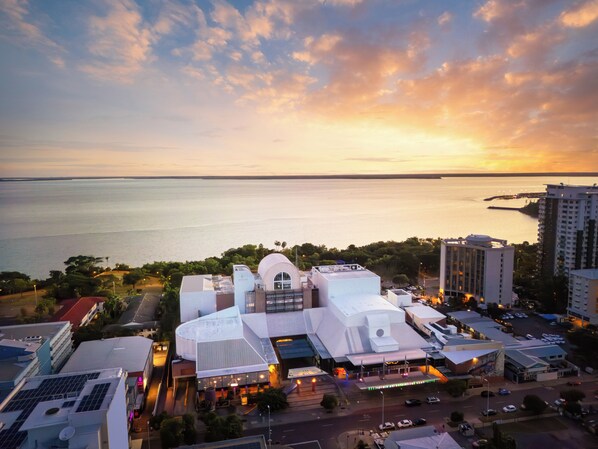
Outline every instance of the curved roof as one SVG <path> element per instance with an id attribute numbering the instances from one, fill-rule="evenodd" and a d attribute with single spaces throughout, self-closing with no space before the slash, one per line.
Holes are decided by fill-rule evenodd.
<path id="1" fill-rule="evenodd" d="M 258 273 L 263 279 L 265 275 L 273 266 L 277 264 L 282 263 L 288 264 L 294 267 L 287 257 L 280 253 L 272 253 L 263 258 L 260 262 L 258 266 Z"/>

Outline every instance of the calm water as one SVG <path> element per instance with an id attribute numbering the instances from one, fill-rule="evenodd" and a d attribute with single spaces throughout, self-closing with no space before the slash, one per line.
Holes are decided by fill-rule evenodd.
<path id="1" fill-rule="evenodd" d="M 64 269 L 63 261 L 73 255 L 86 254 L 109 258 L 110 265 L 120 262 L 136 265 L 159 260 L 198 260 L 220 254 L 226 249 L 250 243 L 274 247 L 274 240 L 285 241 L 290 245 L 307 242 L 340 248 L 383 240 L 403 240 L 409 237 L 459 237 L 473 233 L 486 234 L 515 243 L 537 240 L 537 220 L 516 211 L 487 210 L 487 205 L 521 206 L 526 200 L 484 202 L 483 198 L 503 194 L 543 191 L 546 183 L 594 184 L 596 178 L 515 177 L 511 178 L 449 178 L 438 180 L 88 180 L 37 182 L 0 182 L 0 271 L 13 270 L 24 272 L 36 277 L 45 277 L 51 269 Z"/>

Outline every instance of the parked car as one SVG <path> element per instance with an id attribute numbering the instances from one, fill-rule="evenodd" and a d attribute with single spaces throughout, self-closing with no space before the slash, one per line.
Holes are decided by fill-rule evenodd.
<path id="1" fill-rule="evenodd" d="M 564 399 L 560 398 L 554 401 L 554 405 L 558 407 L 562 406 L 567 402 Z"/>
<path id="2" fill-rule="evenodd" d="M 513 405 L 508 405 L 504 407 L 502 409 L 504 413 L 512 413 L 517 411 L 517 407 Z"/>
<path id="3" fill-rule="evenodd" d="M 472 443 L 472 447 L 477 449 L 478 448 L 486 448 L 488 445 L 488 440 L 486 439 L 482 439 L 475 441 Z"/>
<path id="4" fill-rule="evenodd" d="M 527 334 L 526 337 L 529 341 L 530 340 L 534 339 L 534 336 L 530 334 Z"/>
<path id="5" fill-rule="evenodd" d="M 409 399 L 405 401 L 405 405 L 410 407 L 415 406 L 419 406 L 422 404 L 421 400 L 417 399 Z"/>
<path id="6" fill-rule="evenodd" d="M 459 431 L 462 435 L 467 436 L 472 436 L 476 433 L 475 432 L 473 428 L 469 423 L 465 422 L 459 424 Z"/>
<path id="7" fill-rule="evenodd" d="M 421 426 L 426 425 L 427 421 L 425 418 L 419 418 L 414 420 L 413 421 L 413 426 Z"/>
<path id="8" fill-rule="evenodd" d="M 503 396 L 511 394 L 511 391 L 505 388 L 499 388 L 498 393 L 499 395 Z"/>
<path id="9" fill-rule="evenodd" d="M 378 427 L 380 431 L 384 431 L 395 430 L 395 426 L 393 423 L 389 422 L 385 422 L 384 424 L 380 424 Z"/>
<path id="10" fill-rule="evenodd" d="M 437 397 L 427 397 L 426 399 L 426 403 L 430 404 L 439 403 L 440 401 L 441 400 Z"/>
<path id="11" fill-rule="evenodd" d="M 582 382 L 578 380 L 571 380 L 567 382 L 568 387 L 569 386 L 578 386 L 582 384 Z"/>
<path id="12" fill-rule="evenodd" d="M 407 419 L 403 419 L 397 423 L 397 427 L 400 428 L 398 429 L 411 427 L 413 426 L 413 422 L 412 421 Z"/>
<path id="13" fill-rule="evenodd" d="M 483 397 L 494 397 L 495 395 L 492 391 L 486 390 L 484 390 L 479 394 Z"/>
<path id="14" fill-rule="evenodd" d="M 493 409 L 486 409 L 488 410 L 483 410 L 482 413 L 483 416 L 492 416 L 497 414 L 497 411 Z"/>

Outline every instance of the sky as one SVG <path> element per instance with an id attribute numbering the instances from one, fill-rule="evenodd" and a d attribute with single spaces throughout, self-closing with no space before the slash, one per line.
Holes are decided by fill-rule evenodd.
<path id="1" fill-rule="evenodd" d="M 151 0 L 0 0 L 0 177 L 262 175 L 598 171 L 598 0 L 563 1 L 555 0 L 387 0 L 261 0 L 257 1 Z"/>

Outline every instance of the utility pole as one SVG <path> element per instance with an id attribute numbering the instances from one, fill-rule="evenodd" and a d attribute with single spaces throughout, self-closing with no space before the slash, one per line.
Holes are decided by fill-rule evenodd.
<path id="1" fill-rule="evenodd" d="M 385 420 L 384 413 L 384 393 L 381 389 L 380 392 L 382 396 L 382 427 L 384 427 Z"/>
<path id="2" fill-rule="evenodd" d="M 271 429 L 270 412 L 270 405 L 267 405 L 268 411 L 268 441 L 269 449 L 271 449 L 271 445 L 272 441 L 271 437 L 272 433 Z"/>

